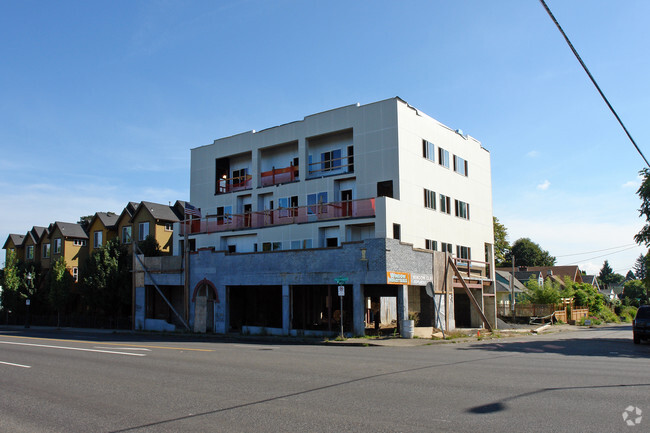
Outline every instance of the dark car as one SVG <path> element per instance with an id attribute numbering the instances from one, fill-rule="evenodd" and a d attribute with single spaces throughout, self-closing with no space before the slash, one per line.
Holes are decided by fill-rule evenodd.
<path id="1" fill-rule="evenodd" d="M 633 340 L 635 344 L 639 344 L 641 339 L 650 339 L 650 305 L 641 305 L 638 310 L 635 318 L 633 322 Z"/>

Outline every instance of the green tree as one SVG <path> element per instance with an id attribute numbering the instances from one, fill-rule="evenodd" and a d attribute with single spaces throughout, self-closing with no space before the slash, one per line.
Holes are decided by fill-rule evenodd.
<path id="1" fill-rule="evenodd" d="M 90 308 L 93 313 L 117 316 L 125 314 L 130 310 L 131 294 L 131 280 L 130 267 L 131 257 L 123 244 L 118 243 L 117 239 L 112 239 L 100 248 L 94 250 L 88 259 L 84 268 L 81 292 L 83 302 Z"/>
<path id="2" fill-rule="evenodd" d="M 6 259 L 3 278 L 3 290 L 1 296 L 1 303 L 2 307 L 5 311 L 14 310 L 18 306 L 20 296 L 19 291 L 22 283 L 19 271 L 18 261 L 14 250 L 8 250 L 6 254 Z"/>
<path id="3" fill-rule="evenodd" d="M 535 278 L 531 277 L 525 284 L 526 288 L 523 297 L 524 302 L 529 302 L 533 304 L 558 304 L 563 296 L 560 291 L 558 284 L 548 279 L 540 286 Z"/>
<path id="4" fill-rule="evenodd" d="M 516 266 L 554 266 L 555 264 L 556 258 L 550 255 L 548 251 L 544 250 L 536 243 L 527 238 L 520 238 L 512 245 L 511 256 L 514 256 Z"/>
<path id="5" fill-rule="evenodd" d="M 493 217 L 494 235 L 494 244 L 495 266 L 499 267 L 511 265 L 509 264 L 508 259 L 510 253 L 511 247 L 507 239 L 507 235 L 508 235 L 506 227 L 501 223 L 499 221 L 497 217 Z"/>
<path id="6" fill-rule="evenodd" d="M 153 236 L 149 235 L 144 240 L 137 243 L 139 250 L 147 257 L 151 257 L 160 256 L 162 253 L 158 241 Z"/>
<path id="7" fill-rule="evenodd" d="M 643 281 L 639 280 L 629 280 L 624 285 L 624 289 L 622 295 L 624 305 L 630 305 L 639 306 L 650 302 L 648 290 L 646 286 Z"/>
<path id="8" fill-rule="evenodd" d="M 627 281 L 636 279 L 636 277 L 633 271 L 631 270 L 629 270 L 625 277 L 624 281 Z"/>
<path id="9" fill-rule="evenodd" d="M 57 312 L 57 327 L 60 326 L 61 311 L 64 310 L 70 297 L 73 282 L 73 278 L 66 268 L 66 263 L 63 257 L 62 257 L 55 261 L 50 272 L 49 291 L 49 300 L 51 305 Z"/>
<path id="10" fill-rule="evenodd" d="M 617 285 L 621 283 L 625 278 L 621 275 L 613 271 L 607 260 L 606 259 L 599 273 L 598 278 L 601 283 L 605 288 L 611 285 Z"/>
<path id="11" fill-rule="evenodd" d="M 647 264 L 648 256 L 645 256 L 641 253 L 637 259 L 636 259 L 634 267 L 634 273 L 636 278 L 640 280 L 645 280 L 647 274 L 646 270 L 647 268 Z"/>

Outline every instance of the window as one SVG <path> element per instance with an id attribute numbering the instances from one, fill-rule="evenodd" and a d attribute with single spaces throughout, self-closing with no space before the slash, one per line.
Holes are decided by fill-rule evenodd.
<path id="1" fill-rule="evenodd" d="M 50 256 L 51 245 L 48 242 L 47 244 L 43 244 L 42 251 L 42 257 L 45 258 L 49 258 Z"/>
<path id="2" fill-rule="evenodd" d="M 306 249 L 311 249 L 312 247 L 312 239 L 306 239 L 304 240 L 303 241 L 303 248 Z"/>
<path id="3" fill-rule="evenodd" d="M 456 254 L 457 258 L 469 260 L 471 260 L 471 249 L 472 248 L 458 245 L 456 247 Z"/>
<path id="4" fill-rule="evenodd" d="M 78 267 L 73 267 L 72 270 L 72 274 L 74 282 L 78 282 L 79 275 L 78 271 Z"/>
<path id="5" fill-rule="evenodd" d="M 27 253 L 26 257 L 29 261 L 30 260 L 34 258 L 34 247 L 33 245 L 29 245 L 28 247 L 27 245 Z"/>
<path id="6" fill-rule="evenodd" d="M 94 248 L 98 248 L 102 246 L 103 231 L 95 231 L 94 234 L 94 244 L 93 242 Z"/>
<path id="7" fill-rule="evenodd" d="M 271 251 L 271 243 L 269 242 L 266 242 L 262 243 L 262 251 Z"/>
<path id="8" fill-rule="evenodd" d="M 424 206 L 427 208 L 435 210 L 436 208 L 436 193 L 427 189 L 424 189 Z"/>
<path id="9" fill-rule="evenodd" d="M 223 206 L 221 207 L 217 207 L 217 224 L 222 224 L 231 223 L 232 221 L 232 206 Z"/>
<path id="10" fill-rule="evenodd" d="M 326 204 L 328 203 L 327 192 L 322 192 L 314 194 L 309 194 L 307 197 L 307 204 L 308 206 L 307 211 L 308 215 L 327 213 L 327 208 Z"/>
<path id="11" fill-rule="evenodd" d="M 441 251 L 446 252 L 450 254 L 452 254 L 452 244 L 443 242 L 441 245 Z"/>
<path id="12" fill-rule="evenodd" d="M 449 153 L 448 151 L 444 149 L 439 147 L 438 150 L 439 164 L 447 168 L 449 168 Z"/>
<path id="13" fill-rule="evenodd" d="M 468 164 L 466 160 L 455 155 L 454 156 L 454 171 L 462 175 L 467 176 L 468 176 Z"/>
<path id="14" fill-rule="evenodd" d="M 338 246 L 338 238 L 334 237 L 335 238 L 326 238 L 326 247 L 329 248 L 334 248 Z"/>
<path id="15" fill-rule="evenodd" d="M 423 146 L 423 157 L 429 160 L 434 161 L 435 161 L 435 145 L 432 143 L 428 141 L 424 140 L 422 140 Z"/>
<path id="16" fill-rule="evenodd" d="M 279 217 L 287 217 L 291 216 L 293 217 L 297 216 L 298 198 L 297 196 L 278 198 L 278 207 L 280 210 Z"/>
<path id="17" fill-rule="evenodd" d="M 334 170 L 341 167 L 341 149 L 338 149 L 330 151 L 321 153 L 321 171 L 329 171 Z"/>
<path id="18" fill-rule="evenodd" d="M 455 212 L 458 217 L 469 220 L 469 204 L 466 203 L 458 200 L 455 200 Z"/>
<path id="19" fill-rule="evenodd" d="M 401 225 L 399 224 L 394 223 L 393 226 L 393 239 L 401 240 Z"/>
<path id="20" fill-rule="evenodd" d="M 74 240 L 73 241 L 73 245 L 78 246 L 85 246 L 87 244 L 86 240 L 76 239 Z"/>
<path id="21" fill-rule="evenodd" d="M 385 181 L 377 182 L 377 197 L 386 197 L 393 198 L 393 182 L 392 180 L 389 180 Z"/>
<path id="22" fill-rule="evenodd" d="M 273 242 L 272 245 L 272 250 L 275 251 L 282 250 L 282 242 Z"/>
<path id="23" fill-rule="evenodd" d="M 247 172 L 248 168 L 244 168 L 237 170 L 233 170 L 232 175 L 232 183 L 235 185 L 246 182 Z"/>
<path id="24" fill-rule="evenodd" d="M 165 231 L 173 231 L 173 223 L 165 223 Z"/>
<path id="25" fill-rule="evenodd" d="M 130 226 L 126 226 L 122 228 L 122 235 L 121 239 L 123 244 L 128 244 L 132 242 L 132 227 Z"/>
<path id="26" fill-rule="evenodd" d="M 235 253 L 236 251 L 236 245 L 228 245 L 228 252 L 231 253 Z"/>
<path id="27" fill-rule="evenodd" d="M 138 229 L 138 241 L 144 241 L 149 234 L 149 222 L 141 222 L 143 223 L 139 223 Z"/>
<path id="28" fill-rule="evenodd" d="M 61 238 L 55 238 L 54 241 L 54 254 L 60 254 L 61 252 Z"/>
<path id="29" fill-rule="evenodd" d="M 432 240 L 428 239 L 425 239 L 425 249 L 435 251 L 437 251 L 437 241 Z"/>
<path id="30" fill-rule="evenodd" d="M 450 197 L 440 194 L 440 211 L 445 213 L 450 214 Z"/>
<path id="31" fill-rule="evenodd" d="M 293 240 L 295 241 L 291 241 L 290 248 L 292 250 L 296 250 L 301 248 L 301 241 L 299 240 Z"/>

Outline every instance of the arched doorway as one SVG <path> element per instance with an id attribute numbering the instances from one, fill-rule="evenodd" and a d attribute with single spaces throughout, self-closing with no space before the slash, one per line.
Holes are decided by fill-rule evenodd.
<path id="1" fill-rule="evenodd" d="M 194 332 L 206 333 L 207 332 L 214 332 L 215 328 L 214 323 L 215 303 L 219 302 L 217 289 L 212 282 L 206 279 L 202 279 L 195 287 L 193 292 L 192 301 L 194 304 Z"/>

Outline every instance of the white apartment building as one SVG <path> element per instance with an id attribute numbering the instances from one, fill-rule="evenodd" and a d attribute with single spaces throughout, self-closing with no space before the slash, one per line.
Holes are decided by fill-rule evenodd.
<path id="1" fill-rule="evenodd" d="M 349 334 L 363 334 L 370 325 L 381 299 L 396 299 L 398 329 L 411 313 L 417 313 L 416 326 L 427 328 L 474 327 L 497 322 L 494 295 L 493 232 L 490 153 L 475 139 L 442 124 L 397 97 L 364 105 L 351 105 L 305 117 L 300 121 L 223 138 L 191 150 L 190 201 L 203 215 L 175 231 L 175 243 L 182 244 L 184 234 L 188 233 L 192 252 L 187 260 L 189 272 L 183 297 L 188 325 L 195 330 L 219 332 L 240 331 L 298 335 L 335 331 L 342 320 Z M 454 277 L 448 266 L 448 257 L 452 257 L 466 279 Z M 339 284 L 347 288 L 342 310 L 336 297 Z M 147 303 L 144 288 L 139 299 L 143 306 Z"/>

